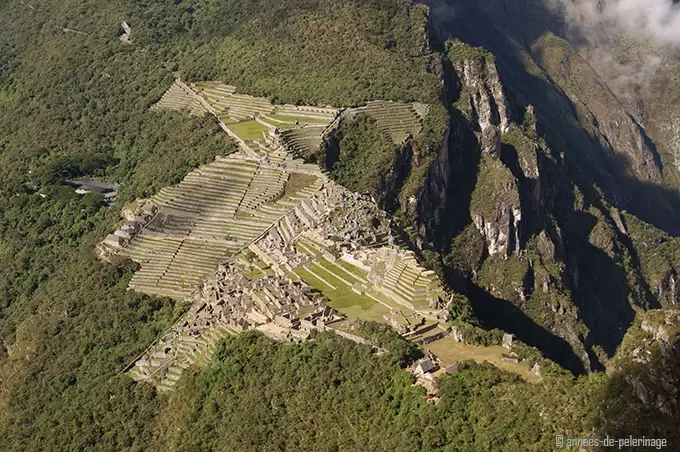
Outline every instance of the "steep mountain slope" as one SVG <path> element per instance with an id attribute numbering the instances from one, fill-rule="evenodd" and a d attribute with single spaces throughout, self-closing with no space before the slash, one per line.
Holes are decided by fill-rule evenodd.
<path id="1" fill-rule="evenodd" d="M 9 450 L 186 450 L 233 445 L 233 450 L 318 448 L 392 450 L 550 450 L 556 436 L 655 434 L 677 441 L 677 319 L 680 261 L 678 178 L 672 164 L 677 156 L 677 59 L 661 52 L 659 69 L 649 83 L 630 91 L 597 55 L 602 42 L 579 41 L 562 16 L 539 1 L 427 1 L 431 8 L 405 0 L 193 0 L 123 2 L 12 0 L 0 4 L 0 436 Z M 187 311 L 182 302 L 126 291 L 137 265 L 100 263 L 91 251 L 120 221 L 118 210 L 134 198 L 152 196 L 216 156 L 233 153 L 234 146 L 214 119 L 148 110 L 174 82 L 174 70 L 186 81 L 220 80 L 277 103 L 355 106 L 380 99 L 430 107 L 419 132 L 394 141 L 369 114 L 343 117 L 323 147 L 304 156 L 327 165 L 330 177 L 369 195 L 411 229 L 418 259 L 439 274 L 457 294 L 451 311 L 468 341 L 496 345 L 506 330 L 534 349 L 521 345 L 542 378 L 536 385 L 486 364 L 463 363 L 440 380 L 440 401 L 436 404 L 401 366 L 419 356 L 417 348 L 386 327 L 366 346 L 322 334 L 303 344 L 281 344 L 251 333 L 215 343 L 217 355 L 205 369 L 189 367 L 171 396 L 157 394 L 149 384 L 134 382 L 121 371 Z M 77 196 L 63 181 L 88 175 L 121 185 L 116 207 L 109 209 L 95 195 Z M 577 375 L 607 368 L 578 378 L 542 357 L 541 353 Z M 630 59 L 645 60 L 637 43 Z"/>
<path id="2" fill-rule="evenodd" d="M 636 95 L 632 89 L 624 97 L 616 96 L 608 82 L 617 87 L 616 75 L 610 73 L 598 74 L 587 59 L 593 51 L 585 47 L 582 55 L 563 38 L 568 36 L 563 18 L 547 8 L 542 1 L 508 2 L 500 0 L 489 2 L 434 1 L 430 3 L 434 9 L 432 20 L 442 39 L 456 37 L 470 44 L 483 46 L 496 56 L 504 82 L 511 90 L 519 105 L 532 104 L 539 115 L 541 127 L 553 147 L 578 165 L 583 177 L 601 187 L 607 200 L 668 231 L 677 233 L 678 197 L 672 190 L 676 167 L 665 164 L 673 160 L 673 132 L 668 132 L 653 142 L 647 131 L 673 130 L 677 111 L 677 89 L 669 82 L 677 76 L 677 59 L 665 51 L 664 56 L 668 63 L 650 78 L 651 82 L 643 93 Z M 637 107 L 629 110 L 631 103 Z"/>
<path id="3" fill-rule="evenodd" d="M 669 239 L 659 228 L 677 235 L 678 195 L 673 186 L 673 169 L 665 167 L 658 147 L 644 128 L 665 127 L 649 118 L 643 127 L 639 108 L 635 114 L 628 112 L 629 100 L 617 97 L 608 84 L 566 40 L 557 36 L 566 25 L 540 2 L 440 2 L 430 2 L 431 43 L 447 53 L 440 73 L 445 104 L 449 105 L 450 119 L 446 139 L 421 186 L 407 199 L 401 191 L 399 212 L 418 225 L 424 250 L 437 250 L 443 258 L 443 270 L 453 288 L 467 295 L 481 321 L 514 333 L 572 370 L 600 369 L 614 353 L 637 311 L 677 304 L 676 274 L 678 258 L 668 254 L 652 259 L 653 252 L 637 240 L 638 218 L 648 222 L 644 229 L 656 246 Z M 677 104 L 670 103 L 668 117 L 677 114 Z M 489 52 L 469 46 L 482 44 Z M 446 42 L 451 37 L 463 41 Z M 648 270 L 652 260 L 656 270 Z"/>

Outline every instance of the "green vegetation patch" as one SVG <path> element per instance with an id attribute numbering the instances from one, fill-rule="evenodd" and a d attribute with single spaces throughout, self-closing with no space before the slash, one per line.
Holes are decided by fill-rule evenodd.
<path id="1" fill-rule="evenodd" d="M 477 179 L 477 183 L 471 197 L 470 211 L 481 213 L 486 219 L 494 219 L 501 213 L 501 209 L 511 209 L 520 205 L 518 191 L 515 179 L 511 172 L 503 163 L 488 156 L 484 155 L 481 160 Z"/>
<path id="2" fill-rule="evenodd" d="M 321 450 L 387 450 L 434 451 L 455 449 L 468 450 L 552 450 L 556 433 L 577 436 L 588 431 L 600 409 L 589 401 L 605 387 L 602 380 L 585 380 L 577 385 L 568 379 L 528 384 L 515 374 L 502 371 L 490 364 L 462 363 L 457 373 L 443 376 L 439 384 L 439 404 L 428 403 L 424 389 L 413 385 L 413 377 L 399 368 L 401 364 L 413 359 L 416 350 L 387 327 L 369 323 L 360 328 L 360 334 L 390 352 L 376 357 L 369 347 L 344 340 L 330 334 L 320 334 L 304 344 L 277 343 L 253 333 L 226 339 L 218 349 L 212 365 L 204 371 L 189 374 L 168 398 L 168 403 L 158 418 L 153 448 L 161 450 L 185 450 L 200 447 L 217 450 L 226 443 L 234 451 L 277 449 L 288 450 L 311 447 Z"/>
<path id="3" fill-rule="evenodd" d="M 466 60 L 474 60 L 482 58 L 494 58 L 492 54 L 482 47 L 473 47 L 459 40 L 455 39 L 446 42 L 446 50 L 449 56 L 453 61 Z"/>
<path id="4" fill-rule="evenodd" d="M 438 76 L 428 70 L 434 57 L 426 49 L 427 7 L 400 0 L 368 2 L 325 0 L 310 2 L 303 0 L 287 0 L 275 3 L 263 0 L 244 2 L 236 0 L 183 2 L 174 7 L 157 7 L 142 17 L 152 17 L 163 26 L 143 36 L 143 45 L 170 45 L 177 50 L 180 73 L 185 80 L 221 80 L 239 87 L 242 92 L 269 98 L 277 103 L 313 105 L 358 106 L 372 99 L 437 101 L 439 92 Z M 172 41 L 178 28 L 192 37 L 188 41 L 183 33 Z M 176 11 L 180 13 L 175 21 L 164 15 Z"/>
<path id="5" fill-rule="evenodd" d="M 479 269 L 483 262 L 485 255 L 485 246 L 483 238 L 474 224 L 469 223 L 460 234 L 459 234 L 452 240 L 450 252 L 444 259 L 445 263 L 461 270 L 464 274 L 471 275 Z"/>
<path id="6" fill-rule="evenodd" d="M 295 273 L 303 279 L 308 284 L 319 291 L 330 300 L 329 306 L 334 308 L 341 312 L 348 308 L 348 315 L 352 314 L 355 318 L 363 318 L 363 311 L 375 320 L 380 316 L 378 320 L 383 321 L 381 314 L 384 310 L 375 305 L 383 306 L 367 296 L 354 292 L 350 286 L 339 280 L 323 269 L 313 265 L 309 267 L 314 273 L 336 288 L 332 288 L 303 268 L 296 269 Z"/>
<path id="7" fill-rule="evenodd" d="M 233 131 L 240 138 L 244 140 L 254 140 L 261 139 L 268 134 L 268 127 L 262 124 L 257 121 L 253 120 L 254 121 L 246 121 L 235 123 L 229 124 L 229 129 Z"/>
<path id="8" fill-rule="evenodd" d="M 338 154 L 336 158 L 331 157 L 330 168 L 331 176 L 338 182 L 353 191 L 364 192 L 375 192 L 387 175 L 393 169 L 399 154 L 399 148 L 386 136 L 378 129 L 376 120 L 365 114 L 359 114 L 354 120 L 345 121 L 341 127 L 339 134 Z M 330 157 L 327 150 L 326 161 Z"/>
<path id="9" fill-rule="evenodd" d="M 656 286 L 675 271 L 680 270 L 680 238 L 669 236 L 662 231 L 638 219 L 632 215 L 622 212 L 621 216 L 624 221 L 633 244 L 638 254 L 645 279 Z"/>
<path id="10" fill-rule="evenodd" d="M 289 177 L 286 183 L 284 188 L 284 192 L 282 200 L 293 197 L 297 195 L 302 191 L 307 188 L 311 186 L 317 181 L 318 177 L 310 174 L 298 173 L 290 173 Z"/>
<path id="11" fill-rule="evenodd" d="M 445 367 L 463 361 L 472 360 L 478 363 L 488 362 L 501 369 L 518 374 L 526 381 L 534 383 L 540 381 L 540 377 L 530 371 L 530 365 L 526 360 L 518 363 L 508 362 L 502 360 L 503 356 L 508 354 L 509 350 L 501 346 L 474 346 L 463 343 L 457 342 L 451 338 L 443 338 L 427 344 L 426 348 L 436 355 L 442 362 Z"/>
<path id="12" fill-rule="evenodd" d="M 513 302 L 517 304 L 521 303 L 519 292 L 525 292 L 525 280 L 530 269 L 528 260 L 519 258 L 514 254 L 506 259 L 499 255 L 495 255 L 486 259 L 477 278 L 481 285 L 489 289 L 494 295 Z"/>

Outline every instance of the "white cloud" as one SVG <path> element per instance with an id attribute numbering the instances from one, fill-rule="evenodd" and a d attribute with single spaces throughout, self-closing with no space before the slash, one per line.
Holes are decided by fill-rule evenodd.
<path id="1" fill-rule="evenodd" d="M 680 49 L 680 3 L 676 3 L 672 0 L 544 0 L 549 4 L 563 13 L 569 25 L 589 40 L 597 40 L 620 33 L 630 34 L 645 39 L 651 39 L 657 44 Z"/>

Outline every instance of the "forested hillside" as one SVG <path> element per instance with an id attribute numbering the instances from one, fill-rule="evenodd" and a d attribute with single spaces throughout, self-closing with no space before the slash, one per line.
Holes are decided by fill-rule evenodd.
<path id="1" fill-rule="evenodd" d="M 486 340 L 485 328 L 512 326 L 521 339 L 578 373 L 604 368 L 632 324 L 625 350 L 641 336 L 635 311 L 661 307 L 672 309 L 677 298 L 678 239 L 622 211 L 627 230 L 621 233 L 599 188 L 565 184 L 569 197 L 549 196 L 547 203 L 526 202 L 534 186 L 512 164 L 481 154 L 482 134 L 463 117 L 461 82 L 454 74 L 454 62 L 465 60 L 454 49 L 433 46 L 427 8 L 407 0 L 177 0 L 173 1 L 9 0 L 0 3 L 0 450 L 212 450 L 230 445 L 230 450 L 549 450 L 556 434 L 586 436 L 592 432 L 677 437 L 676 423 L 655 421 L 658 412 L 633 398 L 625 359 L 615 361 L 610 373 L 575 376 L 531 351 L 544 365 L 543 381 L 535 384 L 490 365 L 467 362 L 440 380 L 440 403 L 432 404 L 403 367 L 419 353 L 395 333 L 375 342 L 389 351 L 377 357 L 372 348 L 322 333 L 303 344 L 280 344 L 253 333 L 224 340 L 208 369 L 191 368 L 171 395 L 160 395 L 148 384 L 135 382 L 122 371 L 188 308 L 184 303 L 126 290 L 136 264 L 100 262 L 94 247 L 123 220 L 119 210 L 135 198 L 147 197 L 179 181 L 192 169 L 236 148 L 211 116 L 190 117 L 177 112 L 148 111 L 178 76 L 187 81 L 219 80 L 278 103 L 355 106 L 377 99 L 430 104 L 423 131 L 399 147 L 385 139 L 367 116 L 345 122 L 314 158 L 321 160 L 336 152 L 329 174 L 351 189 L 378 195 L 381 204 L 417 231 L 413 238 L 424 246 L 418 253 L 460 293 L 457 320 Z M 501 204 L 521 204 L 533 226 L 522 236 L 522 253 L 488 256 L 488 240 L 475 229 L 473 210 L 489 220 Z M 78 196 L 64 181 L 86 176 L 120 185 L 115 206 L 104 206 L 97 195 Z M 526 104 L 517 107 L 512 132 L 502 137 L 504 149 L 520 150 L 535 129 Z M 543 180 L 561 181 L 571 173 L 557 170 L 555 152 L 545 159 Z M 647 368 L 663 372 L 674 364 L 662 352 Z M 620 313 L 598 333 L 597 324 L 611 305 Z M 495 197 L 494 183 L 515 189 L 506 197 Z M 665 384 L 663 378 L 644 380 L 650 393 Z M 120 40 L 123 20 L 132 28 L 129 43 Z M 567 244 L 576 244 L 565 259 L 561 227 Z M 617 417 L 620 406 L 628 407 L 624 424 Z M 588 277 L 599 270 L 603 262 L 607 275 Z M 552 218 L 553 205 L 567 206 L 571 203 Z M 616 301 L 600 305 L 611 293 Z"/>

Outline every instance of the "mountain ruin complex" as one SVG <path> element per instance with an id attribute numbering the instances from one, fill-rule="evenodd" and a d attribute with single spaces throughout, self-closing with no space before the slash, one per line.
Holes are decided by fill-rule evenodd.
<path id="1" fill-rule="evenodd" d="M 297 156 L 321 145 L 323 138 L 342 116 L 370 115 L 376 120 L 379 130 L 398 144 L 420 131 L 426 105 L 375 101 L 361 108 L 341 109 L 272 104 L 265 99 L 236 93 L 236 87 L 210 82 L 187 84 L 177 80 L 153 108 L 157 110 L 183 110 L 193 115 L 213 114 L 223 129 L 238 143 L 238 152 L 202 166 L 188 174 L 178 186 L 164 188 L 151 199 L 139 201 L 137 210 L 126 223 L 99 246 L 105 259 L 131 258 L 142 266 L 129 283 L 130 289 L 149 294 L 191 300 L 191 309 L 137 360 L 129 372 L 134 378 L 154 382 L 159 390 L 170 390 L 188 366 L 208 362 L 220 338 L 254 328 L 277 340 L 304 340 L 313 329 L 329 330 L 358 341 L 345 317 L 387 321 L 402 334 L 425 343 L 437 339 L 447 332 L 447 295 L 435 273 L 420 266 L 413 253 L 404 246 L 403 231 L 369 196 L 354 193 L 331 181 L 318 165 L 306 163 Z"/>

